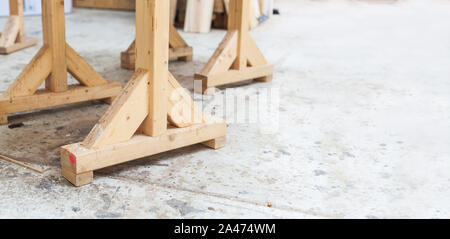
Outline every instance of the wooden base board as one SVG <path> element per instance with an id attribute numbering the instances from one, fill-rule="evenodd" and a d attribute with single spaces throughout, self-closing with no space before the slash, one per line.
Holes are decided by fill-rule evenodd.
<path id="1" fill-rule="evenodd" d="M 226 123 L 209 122 L 205 123 L 183 128 L 169 128 L 166 133 L 157 137 L 153 137 L 142 135 L 136 135 L 128 141 L 107 146 L 97 149 L 89 149 L 78 143 L 61 147 L 61 160 L 63 175 L 66 179 L 76 186 L 82 186 L 92 182 L 89 175 L 93 171 L 141 158 L 196 144 L 203 143 L 207 146 L 216 149 L 225 145 Z"/>
<path id="2" fill-rule="evenodd" d="M 169 56 L 170 60 L 178 60 L 187 62 L 192 61 L 193 57 L 193 48 L 191 47 L 179 47 L 177 48 L 170 48 L 169 51 Z M 121 67 L 125 69 L 131 70 L 135 70 L 136 55 L 135 51 L 130 50 L 132 51 L 125 51 L 121 53 Z"/>
<path id="3" fill-rule="evenodd" d="M 65 169 L 62 169 L 61 173 L 64 178 L 65 178 L 74 185 L 79 186 L 83 186 L 91 183 L 92 181 L 93 183 L 93 171 L 88 172 L 79 174 L 78 175 L 71 172 Z"/>
<path id="4" fill-rule="evenodd" d="M 224 147 L 226 143 L 226 137 L 222 137 L 218 138 L 215 138 L 215 139 L 204 142 L 202 144 L 213 149 L 218 149 Z"/>
<path id="5" fill-rule="evenodd" d="M 5 113 L 0 113 L 0 125 L 3 125 L 8 124 L 7 114 Z"/>
<path id="6" fill-rule="evenodd" d="M 24 41 L 16 43 L 14 45 L 4 48 L 6 47 L 0 47 L 0 54 L 8 54 L 24 49 L 35 45 L 38 43 L 38 39 L 37 38 L 33 38 L 31 39 L 25 39 Z"/>
<path id="7" fill-rule="evenodd" d="M 256 78 L 255 81 L 266 82 L 271 82 L 273 79 L 273 75 L 267 75 L 269 76 L 265 76 L 260 78 Z"/>
<path id="8" fill-rule="evenodd" d="M 247 80 L 257 80 L 266 82 L 271 81 L 274 69 L 273 65 L 269 65 L 249 67 L 242 70 L 231 70 L 215 75 L 208 75 L 208 76 L 200 74 L 195 74 L 195 80 L 202 80 L 203 88 L 203 92 L 206 92 L 210 88 L 223 85 L 239 82 Z"/>
<path id="9" fill-rule="evenodd" d="M 15 97 L 11 98 L 3 95 L 0 96 L 0 110 L 1 114 L 8 114 L 51 107 L 60 105 L 69 104 L 100 99 L 105 99 L 115 97 L 120 93 L 122 86 L 120 82 L 109 82 L 108 84 L 97 86 L 89 87 L 78 85 L 73 85 L 69 87 L 69 90 L 58 93 L 54 93 L 47 90 L 38 90 L 34 95 Z M 7 124 L 7 119 L 5 120 L 0 120 L 0 124 Z"/>

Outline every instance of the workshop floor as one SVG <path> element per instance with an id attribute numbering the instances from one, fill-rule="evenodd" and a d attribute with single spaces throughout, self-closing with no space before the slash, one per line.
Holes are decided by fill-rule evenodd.
<path id="1" fill-rule="evenodd" d="M 59 146 L 81 141 L 108 107 L 100 102 L 83 103 L 12 116 L 9 123 L 24 123 L 23 127 L 12 129 L 0 125 L 0 152 L 44 170 L 43 176 L 0 159 L 0 218 L 307 218 L 449 218 L 450 214 L 450 17 L 450 3 L 442 1 L 406 1 L 378 4 L 356 1 L 316 1 L 276 0 L 281 16 L 275 16 L 251 33 L 269 61 L 277 67 L 273 83 L 243 84 L 242 89 L 272 88 L 280 90 L 279 131 L 270 135 L 258 125 L 229 123 L 227 147 L 216 151 L 200 146 L 192 146 L 98 171 L 93 184 L 79 188 L 74 187 L 60 176 Z M 69 43 L 106 78 L 125 83 L 133 73 L 119 68 L 119 54 L 134 38 L 134 13 L 77 9 L 67 17 L 67 38 Z M 224 35 L 225 31 L 215 30 L 209 34 L 182 34 L 194 48 L 195 58 L 192 63 L 172 62 L 170 68 L 181 83 L 191 89 L 193 74 L 201 69 Z M 0 92 L 5 90 L 38 50 L 37 46 L 8 56 L 0 56 Z M 27 17 L 26 22 L 27 35 L 41 38 L 40 17 Z M 0 18 L 0 27 L 5 23 L 6 18 Z"/>

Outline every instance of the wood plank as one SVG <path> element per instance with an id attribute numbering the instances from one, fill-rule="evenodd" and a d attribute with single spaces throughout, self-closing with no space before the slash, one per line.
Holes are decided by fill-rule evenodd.
<path id="1" fill-rule="evenodd" d="M 7 113 L 1 112 L 0 113 L 0 125 L 3 125 L 8 124 L 8 120 Z"/>
<path id="2" fill-rule="evenodd" d="M 177 59 L 175 58 L 191 55 L 193 54 L 193 49 L 185 43 L 183 39 L 181 39 L 182 41 L 178 40 L 170 42 L 169 57 L 171 59 Z M 128 53 L 128 57 L 131 57 L 134 64 L 135 60 L 135 53 L 136 55 L 135 41 L 133 41 L 133 42 L 129 47 L 126 52 Z"/>
<path id="3" fill-rule="evenodd" d="M 273 65 L 264 65 L 262 66 L 258 66 L 246 68 L 242 70 L 229 70 L 229 71 L 214 75 L 209 75 L 207 76 L 199 74 L 196 75 L 196 78 L 204 80 L 204 87 L 203 85 L 204 90 L 213 87 L 228 84 L 234 83 L 242 81 L 255 79 L 263 77 L 272 75 L 274 69 Z"/>
<path id="4" fill-rule="evenodd" d="M 175 27 L 171 23 L 170 27 L 169 40 L 169 47 L 170 45 L 169 54 L 169 60 L 173 60 L 192 61 L 193 51 L 192 47 L 189 46 L 181 36 Z M 121 53 L 121 67 L 126 69 L 135 70 L 136 54 L 136 49 L 135 40 L 133 42 L 126 51 Z"/>
<path id="5" fill-rule="evenodd" d="M 9 97 L 15 97 L 31 95 L 35 93 L 38 88 L 44 81 L 49 75 L 51 71 L 52 62 L 52 58 L 50 49 L 47 46 L 43 46 L 39 51 L 16 79 L 9 87 L 4 94 Z"/>
<path id="6" fill-rule="evenodd" d="M 79 174 L 75 174 L 64 168 L 62 168 L 61 173 L 63 177 L 64 177 L 70 182 L 74 185 L 79 187 L 82 186 L 89 184 L 93 181 L 93 173 L 92 171 Z"/>
<path id="7" fill-rule="evenodd" d="M 185 58 L 192 58 L 193 52 L 193 48 L 188 46 L 186 47 L 171 48 L 170 47 L 169 52 L 170 59 Z M 186 61 L 188 61 L 187 59 Z"/>
<path id="8" fill-rule="evenodd" d="M 169 73 L 169 90 L 168 113 L 168 120 L 172 125 L 180 128 L 185 127 L 191 126 L 197 124 L 204 123 L 206 119 L 205 118 L 202 110 L 197 107 L 191 97 L 186 91 L 173 76 L 173 75 Z"/>
<path id="9" fill-rule="evenodd" d="M 235 29 L 231 31 L 228 31 L 225 37 L 216 50 L 203 69 L 201 74 L 205 75 L 209 75 L 224 72 L 229 70 L 235 60 L 237 56 L 237 47 L 238 33 Z"/>
<path id="10" fill-rule="evenodd" d="M 115 99 L 113 103 L 99 121 L 82 143 L 86 147 L 92 149 L 103 147 L 107 145 L 124 142 L 130 139 L 135 133 L 148 114 L 148 96 L 147 85 L 149 81 L 149 72 L 147 71 L 138 70 L 127 84 L 119 96 Z"/>
<path id="11" fill-rule="evenodd" d="M 262 16 L 263 14 L 263 8 L 265 0 L 258 0 L 259 4 L 259 8 L 261 13 Z"/>
<path id="12" fill-rule="evenodd" d="M 224 147 L 226 143 L 226 137 L 224 136 L 225 137 L 220 137 L 215 139 L 204 142 L 202 144 L 213 149 L 218 149 Z"/>
<path id="13" fill-rule="evenodd" d="M 191 61 L 192 59 L 193 52 L 193 48 L 188 46 L 188 47 L 169 48 L 169 59 L 172 60 L 177 60 L 177 59 L 185 61 Z M 126 68 L 124 69 L 134 70 L 135 68 L 136 57 L 135 50 L 131 50 L 133 51 L 129 51 L 123 52 L 121 54 L 121 67 Z"/>
<path id="14" fill-rule="evenodd" d="M 117 82 L 110 82 L 109 84 L 93 87 L 87 87 L 79 85 L 71 85 L 67 91 L 58 93 L 53 93 L 47 90 L 39 90 L 34 95 L 14 97 L 8 97 L 4 95 L 0 96 L 0 111 L 6 113 L 14 113 L 26 111 L 46 108 L 60 105 L 69 104 L 100 99 L 106 99 L 117 95 L 121 90 L 121 84 Z"/>
<path id="15" fill-rule="evenodd" d="M 229 9 L 230 1 L 231 0 L 223 0 L 224 2 L 225 9 L 228 15 L 230 12 L 230 7 Z"/>
<path id="16" fill-rule="evenodd" d="M 214 0 L 214 13 L 223 13 L 225 12 L 225 8 L 224 1 L 222 0 Z"/>
<path id="17" fill-rule="evenodd" d="M 228 30 L 236 30 L 239 32 L 238 36 L 237 53 L 236 60 L 232 67 L 234 69 L 239 70 L 247 68 L 247 54 L 246 50 L 245 43 L 249 37 L 248 33 L 249 25 L 249 20 L 248 15 L 250 12 L 250 2 L 247 0 L 230 0 L 230 12 L 229 17 Z"/>
<path id="18" fill-rule="evenodd" d="M 37 38 L 33 38 L 31 39 L 26 39 L 21 42 L 18 42 L 14 44 L 11 46 L 4 48 L 5 47 L 0 47 L 0 54 L 9 54 L 16 51 L 30 47 L 35 45 L 38 43 L 38 39 Z"/>
<path id="19" fill-rule="evenodd" d="M 74 7 L 83 8 L 91 8 L 106 9 L 123 10 L 134 11 L 136 7 L 136 0 L 73 0 L 73 3 Z M 176 0 L 170 0 L 171 5 L 170 6 L 171 11 L 170 14 L 171 18 L 171 22 L 173 25 L 176 15 L 177 5 L 178 1 Z"/>
<path id="20" fill-rule="evenodd" d="M 13 45 L 15 42 L 17 38 L 19 32 L 20 26 L 20 18 L 17 16 L 10 16 L 7 21 L 1 36 L 0 39 L 0 47 L 6 48 Z"/>
<path id="21" fill-rule="evenodd" d="M 61 162 L 63 168 L 75 174 L 79 174 L 96 170 L 152 155 L 191 145 L 208 141 L 217 138 L 223 138 L 226 134 L 226 123 L 220 123 L 211 122 L 184 128 L 172 128 L 162 135 L 155 137 L 151 137 L 143 135 L 135 135 L 128 141 L 99 148 L 100 149 L 89 149 L 80 144 L 74 144 L 65 146 L 61 148 L 62 154 Z"/>
<path id="22" fill-rule="evenodd" d="M 53 0 L 51 1 L 42 1 L 42 9 L 43 13 L 42 18 L 43 23 L 44 45 L 51 46 L 52 66 L 51 76 L 46 79 L 46 88 L 53 92 L 62 92 L 68 90 L 67 75 L 66 50 L 65 23 L 64 0 Z"/>
<path id="23" fill-rule="evenodd" d="M 248 59 L 248 61 L 251 66 L 257 66 L 264 65 L 268 64 L 268 63 L 264 56 L 258 47 L 256 43 L 253 39 L 254 38 L 249 37 L 245 43 L 248 54 L 247 53 Z"/>
<path id="24" fill-rule="evenodd" d="M 169 45 L 171 48 L 188 47 L 188 45 L 184 39 L 183 39 L 174 25 L 170 24 L 169 29 Z"/>
<path id="25" fill-rule="evenodd" d="M 164 134 L 167 129 L 167 125 L 168 81 L 167 82 L 169 71 L 168 72 L 169 44 L 169 13 L 170 1 L 147 0 L 137 1 L 136 14 L 136 48 L 138 49 L 136 59 L 136 69 L 146 69 L 150 74 L 149 78 L 148 95 L 149 107 L 147 119 L 143 123 L 141 127 L 145 134 L 152 136 L 156 136 Z"/>
<path id="26" fill-rule="evenodd" d="M 74 7 L 96 8 L 114 9 L 121 10 L 134 10 L 135 6 L 136 0 L 74 0 L 73 3 Z"/>
<path id="27" fill-rule="evenodd" d="M 86 86 L 96 86 L 108 83 L 103 77 L 76 52 L 70 45 L 66 44 L 66 53 L 67 65 L 69 73 L 73 76 L 82 84 Z"/>
<path id="28" fill-rule="evenodd" d="M 185 22 L 184 29 L 185 32 L 203 33 L 207 33 L 210 31 L 212 23 L 212 16 L 214 8 L 214 0 L 188 0 L 187 3 Z"/>
<path id="29" fill-rule="evenodd" d="M 21 42 L 25 40 L 24 20 L 24 0 L 9 0 L 10 16 L 18 16 L 19 18 L 19 31 L 17 35 L 16 42 Z"/>

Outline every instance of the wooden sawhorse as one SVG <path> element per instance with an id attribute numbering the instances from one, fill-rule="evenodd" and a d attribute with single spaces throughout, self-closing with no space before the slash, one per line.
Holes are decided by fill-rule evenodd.
<path id="1" fill-rule="evenodd" d="M 180 85 L 168 70 L 169 50 L 169 7 L 170 1 L 164 0 L 138 0 L 136 4 L 136 46 L 137 52 L 135 73 L 126 86 L 84 141 L 79 143 L 63 146 L 61 150 L 62 175 L 75 186 L 81 186 L 93 182 L 93 171 L 110 166 L 164 152 L 199 143 L 215 149 L 225 145 L 226 126 L 225 122 L 218 122 L 210 117 L 204 116 L 201 110 L 197 108 L 187 92 Z"/>
<path id="2" fill-rule="evenodd" d="M 193 49 L 185 41 L 178 32 L 176 28 L 170 23 L 169 44 L 170 48 L 169 49 L 169 59 L 174 60 L 179 60 L 187 62 L 192 61 L 193 57 Z M 127 50 L 121 53 L 121 67 L 127 69 L 131 70 L 135 70 L 136 54 L 136 41 L 133 41 L 131 45 L 129 46 Z"/>
<path id="3" fill-rule="evenodd" d="M 204 93 L 207 89 L 222 85 L 255 79 L 261 81 L 267 82 L 272 80 L 274 66 L 269 64 L 259 49 L 249 33 L 249 28 L 250 0 L 230 0 L 229 10 L 228 31 L 224 39 L 219 46 L 202 71 L 194 76 L 198 80 L 202 80 Z"/>
<path id="4" fill-rule="evenodd" d="M 99 99 L 110 99 L 118 95 L 122 88 L 120 82 L 109 82 L 104 79 L 80 56 L 66 43 L 65 30 L 64 0 L 42 0 L 42 9 L 43 35 L 44 45 L 9 88 L 0 97 L 0 124 L 8 124 L 7 115 L 9 114 L 55 106 Z M 69 72 L 82 84 L 76 85 L 68 86 L 67 77 L 67 72 Z M 38 90 L 39 86 L 45 81 L 46 90 Z"/>
<path id="5" fill-rule="evenodd" d="M 5 26 L 2 34 L 0 34 L 0 54 L 8 54 L 37 44 L 38 40 L 36 38 L 28 39 L 26 38 L 24 28 L 24 9 L 23 0 L 9 0 L 9 5 L 10 15 Z"/>

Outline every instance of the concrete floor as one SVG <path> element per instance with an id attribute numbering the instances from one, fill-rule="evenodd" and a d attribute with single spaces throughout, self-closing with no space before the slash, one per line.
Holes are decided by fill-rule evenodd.
<path id="1" fill-rule="evenodd" d="M 261 49 L 276 69 L 273 83 L 244 84 L 243 89 L 274 87 L 280 89 L 279 130 L 276 134 L 263 134 L 257 124 L 229 124 L 226 148 L 215 151 L 197 145 L 97 171 L 93 184 L 79 188 L 73 187 L 60 176 L 59 146 L 81 141 L 108 107 L 98 102 L 79 104 L 13 116 L 10 123 L 24 122 L 24 127 L 13 129 L 0 126 L 0 152 L 46 170 L 41 175 L 0 160 L 0 218 L 307 218 L 450 218 L 450 14 L 450 3 L 443 1 L 402 1 L 392 4 L 373 4 L 357 1 L 315 1 L 277 0 L 277 6 L 282 13 L 251 32 Z M 133 73 L 119 68 L 119 53 L 127 47 L 134 35 L 134 21 L 132 12 L 77 10 L 67 17 L 67 38 L 70 44 L 106 78 L 126 82 Z M 209 34 L 182 34 L 195 49 L 195 61 L 190 63 L 172 62 L 170 69 L 184 86 L 191 87 L 193 74 L 201 69 L 224 35 L 225 31 L 215 30 Z M 34 47 L 8 56 L 0 56 L 0 91 L 4 91 L 39 48 Z M 41 38 L 40 17 L 26 18 L 28 35 Z M 1 18 L 1 26 L 7 19 Z"/>

